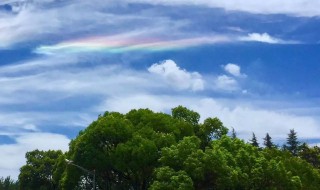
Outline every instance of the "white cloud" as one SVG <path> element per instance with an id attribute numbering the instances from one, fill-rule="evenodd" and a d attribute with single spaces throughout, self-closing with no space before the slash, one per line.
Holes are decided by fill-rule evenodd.
<path id="1" fill-rule="evenodd" d="M 197 72 L 189 72 L 185 70 L 180 68 L 174 61 L 170 60 L 166 60 L 158 64 L 154 64 L 148 68 L 148 72 L 156 74 L 162 76 L 169 84 L 175 87 L 180 90 L 189 89 L 193 90 L 194 91 L 203 90 L 204 88 L 204 80 L 203 80 L 201 75 Z"/>
<path id="2" fill-rule="evenodd" d="M 66 136 L 58 134 L 46 133 L 38 133 L 29 133 L 21 134 L 14 139 L 17 142 L 14 144 L 4 144 L 0 145 L 0 155 L 1 159 L 0 164 L 0 176 L 6 176 L 11 175 L 15 179 L 17 179 L 19 172 L 19 168 L 25 164 L 25 152 L 30 151 L 37 149 L 42 150 L 57 150 L 68 151 L 68 144 L 70 141 Z"/>
<path id="3" fill-rule="evenodd" d="M 246 77 L 246 75 L 241 73 L 241 69 L 239 65 L 231 63 L 227 63 L 229 64 L 223 66 L 224 70 L 228 73 L 236 77 Z"/>
<path id="4" fill-rule="evenodd" d="M 320 16 L 320 10 L 317 8 L 320 7 L 320 2 L 316 0 L 311 1 L 309 0 L 267 0 L 269 1 L 261 0 L 226 0 L 222 1 L 214 0 L 196 0 L 198 1 L 190 0 L 152 0 L 154 1 L 146 0 L 125 0 L 128 2 L 136 2 L 153 4 L 176 5 L 187 5 L 202 6 L 222 8 L 227 9 L 225 10 L 240 11 L 262 14 L 286 14 L 300 16 Z"/>
<path id="5" fill-rule="evenodd" d="M 231 91 L 237 90 L 239 89 L 239 85 L 237 81 L 233 78 L 226 75 L 221 75 L 217 77 L 215 81 L 215 88 L 222 90 Z"/>
<path id="6" fill-rule="evenodd" d="M 82 61 L 81 60 L 81 59 L 75 56 L 54 55 L 53 55 L 49 57 L 43 57 L 25 61 L 13 64 L 5 65 L 0 67 L 0 74 L 3 75 L 15 73 L 16 74 L 30 73 L 33 74 L 36 72 L 40 72 L 44 70 L 53 69 L 68 65 L 74 65 Z"/>
<path id="7" fill-rule="evenodd" d="M 146 13 L 141 15 L 133 13 L 124 14 L 120 12 L 111 13 L 101 10 L 107 10 L 118 4 L 124 4 L 118 6 L 125 6 L 126 2 L 120 3 L 116 1 L 108 1 L 94 0 L 90 1 L 80 0 L 75 3 L 74 1 L 63 2 L 57 1 L 55 6 L 47 6 L 46 3 L 50 3 L 51 0 L 46 1 L 28 1 L 28 6 L 26 6 L 15 14 L 3 12 L 0 12 L 0 48 L 10 48 L 17 44 L 34 40 L 39 41 L 44 40 L 45 43 L 52 43 L 63 35 L 65 39 L 71 36 L 73 37 L 85 33 L 100 35 L 103 34 L 111 36 L 115 34 L 131 34 L 133 32 L 138 33 L 142 36 L 149 37 L 151 34 L 164 36 L 165 32 L 169 26 L 171 30 L 170 36 L 174 36 L 178 29 L 186 24 L 185 21 L 174 21 L 166 17 L 151 17 Z"/>
<path id="8" fill-rule="evenodd" d="M 241 138 L 247 139 L 251 138 L 251 132 L 255 132 L 257 136 L 261 139 L 264 137 L 267 132 L 271 135 L 273 139 L 277 141 L 281 140 L 285 140 L 290 129 L 294 128 L 297 132 L 299 138 L 320 138 L 320 122 L 313 117 L 303 116 L 281 112 L 274 110 L 265 109 L 261 108 L 256 108 L 252 105 L 245 103 L 248 105 L 242 105 L 238 103 L 234 108 L 234 106 L 226 105 L 225 104 L 210 98 L 206 98 L 199 101 L 199 103 L 192 106 L 191 107 L 199 111 L 203 117 L 208 117 L 213 115 L 217 116 L 224 122 L 226 126 L 233 127 L 238 131 Z"/>
<path id="9" fill-rule="evenodd" d="M 176 106 L 181 105 L 188 107 L 200 113 L 202 122 L 206 117 L 217 117 L 223 121 L 228 128 L 234 127 L 238 133 L 239 137 L 247 140 L 251 138 L 252 131 L 255 133 L 261 142 L 266 133 L 270 134 L 274 141 L 285 140 L 290 129 L 294 128 L 297 132 L 300 139 L 315 138 L 320 138 L 320 122 L 312 117 L 302 116 L 260 108 L 255 108 L 249 103 L 241 104 L 235 100 L 225 100 L 209 98 L 197 97 L 161 95 L 145 94 L 138 93 L 125 96 L 109 97 L 103 104 L 98 107 L 99 110 L 113 110 L 125 113 L 132 109 L 143 108 L 149 108 L 155 111 L 159 111 L 170 112 L 170 109 Z"/>
<path id="10" fill-rule="evenodd" d="M 29 9 L 25 9 L 21 10 L 18 14 L 5 14 L 1 15 L 0 20 L 0 42 L 1 40 L 0 48 L 5 48 L 9 47 L 14 44 L 22 42 L 40 38 L 56 32 L 60 26 L 60 22 L 56 17 L 55 12 L 51 11 L 46 12 L 45 16 L 43 12 L 36 9 L 31 8 Z"/>
<path id="11" fill-rule="evenodd" d="M 240 40 L 241 41 L 254 41 L 273 44 L 286 43 L 283 40 L 272 37 L 269 34 L 265 33 L 261 34 L 257 33 L 249 33 L 251 34 L 247 34 L 249 35 L 245 37 L 241 37 Z"/>

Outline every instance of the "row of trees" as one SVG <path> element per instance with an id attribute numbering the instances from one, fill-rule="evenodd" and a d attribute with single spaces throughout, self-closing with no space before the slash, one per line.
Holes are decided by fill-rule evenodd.
<path id="1" fill-rule="evenodd" d="M 290 152 L 293 156 L 297 156 L 299 151 L 305 146 L 307 145 L 306 143 L 302 144 L 298 141 L 297 134 L 294 130 L 295 129 L 291 129 L 289 134 L 288 135 L 286 145 L 285 143 L 282 147 L 282 150 L 285 150 Z M 279 148 L 279 146 L 273 143 L 271 136 L 267 133 L 265 137 L 263 139 L 263 145 L 267 148 Z M 253 134 L 252 132 L 252 138 L 253 139 L 249 140 L 251 145 L 257 147 L 259 147 L 259 144 L 257 139 L 254 132 Z"/>
<path id="2" fill-rule="evenodd" d="M 237 138 L 234 129 L 230 138 L 227 136 L 228 130 L 218 118 L 206 118 L 203 123 L 199 123 L 200 114 L 181 106 L 180 106 L 172 109 L 172 115 L 161 113 L 155 113 L 147 109 L 132 110 L 126 114 L 122 114 L 115 112 L 106 112 L 84 130 L 79 133 L 77 137 L 70 142 L 68 152 L 64 153 L 60 151 L 31 151 L 26 154 L 27 162 L 21 169 L 19 177 L 20 189 L 26 190 L 45 189 L 93 189 L 93 185 L 98 189 L 104 190 L 113 189 L 132 189 L 139 190 L 150 189 L 155 190 L 166 189 L 170 190 L 181 189 L 306 189 L 311 190 L 320 188 L 320 152 L 318 147 L 310 147 L 306 144 L 300 144 L 297 139 L 297 135 L 294 129 L 290 131 L 286 145 L 280 148 L 274 145 L 268 133 L 264 139 L 264 148 L 260 147 L 254 134 L 249 144 Z M 73 164 L 67 164 L 66 159 L 71 160 Z"/>
<path id="3" fill-rule="evenodd" d="M 0 190 L 18 190 L 19 188 L 19 186 L 18 181 L 16 181 L 10 178 L 10 176 L 9 176 L 5 178 L 1 177 L 0 180 Z"/>

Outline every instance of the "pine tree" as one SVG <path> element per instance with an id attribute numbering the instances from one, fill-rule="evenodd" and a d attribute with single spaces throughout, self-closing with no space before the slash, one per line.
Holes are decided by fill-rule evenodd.
<path id="1" fill-rule="evenodd" d="M 249 141 L 252 143 L 250 143 L 252 146 L 259 147 L 259 144 L 255 135 L 255 133 L 252 133 L 252 139 Z"/>
<path id="2" fill-rule="evenodd" d="M 233 139 L 237 138 L 236 132 L 234 128 L 232 128 L 232 132 L 231 137 Z"/>
<path id="3" fill-rule="evenodd" d="M 267 148 L 274 148 L 275 146 L 272 141 L 272 139 L 268 133 L 267 133 L 265 138 L 263 138 L 264 142 L 264 144 L 266 147 Z"/>
<path id="4" fill-rule="evenodd" d="M 299 151 L 300 146 L 300 142 L 298 141 L 297 134 L 294 130 L 295 129 L 291 129 L 289 134 L 288 135 L 287 141 L 287 145 L 285 146 L 287 151 L 291 152 L 292 155 L 297 156 L 297 155 Z"/>

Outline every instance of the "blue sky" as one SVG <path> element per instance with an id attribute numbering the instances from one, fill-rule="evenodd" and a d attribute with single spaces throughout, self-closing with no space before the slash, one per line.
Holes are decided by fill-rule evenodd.
<path id="1" fill-rule="evenodd" d="M 234 127 L 239 137 L 248 140 L 254 131 L 261 143 L 267 131 L 276 143 L 283 143 L 290 129 L 294 128 L 298 133 L 299 139 L 315 145 L 320 143 L 320 109 L 319 105 L 320 43 L 320 1 L 300 0 L 241 0 L 227 0 L 223 1 L 205 0 L 192 1 L 188 0 L 108 0 L 0 0 L 0 176 L 12 175 L 16 179 L 20 168 L 25 163 L 24 152 L 38 148 L 43 150 L 54 149 L 68 150 L 68 141 L 105 111 L 117 111 L 125 113 L 134 108 L 149 108 L 153 110 L 169 113 L 172 107 L 183 105 L 200 113 L 203 119 L 207 117 L 219 117 L 228 128 Z"/>

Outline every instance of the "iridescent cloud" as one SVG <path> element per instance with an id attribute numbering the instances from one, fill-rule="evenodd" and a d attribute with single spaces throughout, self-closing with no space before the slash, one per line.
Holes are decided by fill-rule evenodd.
<path id="1" fill-rule="evenodd" d="M 132 51 L 162 51 L 167 50 L 180 49 L 202 45 L 220 43 L 228 42 L 231 40 L 229 38 L 224 36 L 206 37 L 187 38 L 183 39 L 167 40 L 152 38 L 145 38 L 127 37 L 121 38 L 118 36 L 113 36 L 107 37 L 101 36 L 99 37 L 93 37 L 74 40 L 62 42 L 54 45 L 46 45 L 38 47 L 34 52 L 41 54 L 69 53 L 90 52 L 97 52 L 116 53 L 120 53 Z"/>

